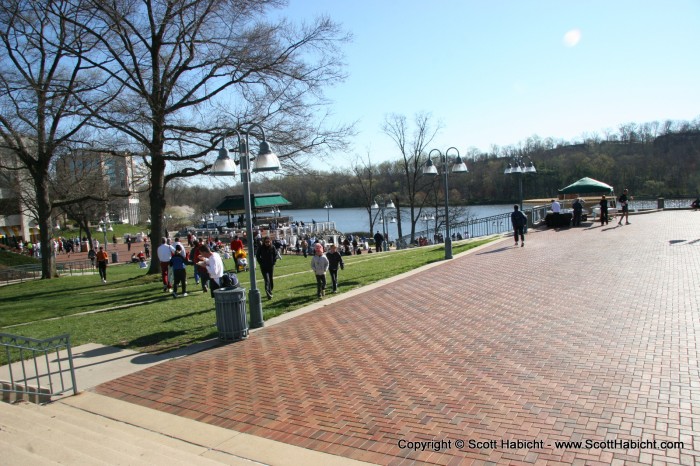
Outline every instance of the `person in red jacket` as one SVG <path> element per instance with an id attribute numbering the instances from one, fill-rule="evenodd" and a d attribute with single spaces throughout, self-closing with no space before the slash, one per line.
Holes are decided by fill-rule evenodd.
<path id="1" fill-rule="evenodd" d="M 243 242 L 239 239 L 240 238 L 236 235 L 232 241 L 231 244 L 231 249 L 234 254 L 238 251 L 243 249 L 244 247 Z"/>

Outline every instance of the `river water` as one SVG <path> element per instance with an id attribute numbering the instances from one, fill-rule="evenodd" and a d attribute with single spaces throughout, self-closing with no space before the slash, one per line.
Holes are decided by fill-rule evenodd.
<path id="1" fill-rule="evenodd" d="M 319 208 L 317 209 L 302 209 L 286 210 L 282 209 L 281 217 L 291 216 L 294 221 L 302 221 L 306 224 L 310 224 L 314 221 L 319 222 L 334 222 L 337 230 L 344 233 L 359 232 L 369 232 L 369 218 L 366 208 L 337 208 L 329 209 Z M 462 207 L 463 214 L 458 217 L 457 221 L 462 221 L 473 218 L 482 218 L 513 211 L 512 203 L 507 205 L 491 205 Z M 410 234 L 410 222 L 407 208 L 402 214 L 402 232 L 404 236 Z M 388 233 L 391 238 L 396 238 L 398 234 L 398 223 L 392 223 L 388 221 Z M 389 221 L 396 214 L 395 209 L 386 209 L 385 215 Z M 426 222 L 420 220 L 416 226 L 416 230 L 426 230 Z M 382 230 L 382 224 L 375 220 L 375 230 Z M 258 217 L 273 215 L 259 212 Z M 434 228 L 434 221 L 428 223 L 429 228 Z M 377 215 L 377 210 L 372 210 L 373 215 Z"/>

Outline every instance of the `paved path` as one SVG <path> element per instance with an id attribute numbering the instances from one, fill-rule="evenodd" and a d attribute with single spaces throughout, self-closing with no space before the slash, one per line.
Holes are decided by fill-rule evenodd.
<path id="1" fill-rule="evenodd" d="M 98 393 L 230 429 L 315 450 L 379 464 L 700 464 L 700 291 L 700 213 L 684 211 L 632 216 L 632 225 L 535 232 L 528 235 L 526 247 L 515 249 L 508 239 L 392 283 L 256 332 L 247 340 L 168 362 L 99 386 Z M 588 449 L 556 446 L 555 441 L 603 441 L 614 440 L 651 441 L 640 448 L 609 447 Z M 439 451 L 404 448 L 420 441 L 445 441 Z M 684 442 L 682 448 L 662 448 L 662 441 Z M 527 441 L 531 444 L 501 445 L 502 440 Z"/>

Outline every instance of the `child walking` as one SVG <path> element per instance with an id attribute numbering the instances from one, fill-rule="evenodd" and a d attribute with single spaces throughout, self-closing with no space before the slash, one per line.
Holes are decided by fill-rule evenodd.
<path id="1" fill-rule="evenodd" d="M 311 267 L 316 276 L 317 286 L 317 297 L 321 298 L 325 295 L 326 281 L 326 272 L 329 267 L 329 262 L 326 256 L 325 257 L 323 246 L 319 243 L 317 243 L 314 248 L 314 255 L 311 261 Z"/>
<path id="2" fill-rule="evenodd" d="M 173 269 L 174 281 L 173 292 L 172 294 L 174 298 L 178 298 L 178 285 L 182 285 L 182 296 L 187 297 L 188 295 L 186 291 L 186 266 L 188 263 L 185 253 L 181 245 L 177 244 L 175 247 L 175 252 L 170 261 L 170 265 Z"/>
<path id="3" fill-rule="evenodd" d="M 338 268 L 344 269 L 344 263 L 342 257 L 335 244 L 330 245 L 330 250 L 327 256 L 329 264 L 329 270 L 332 282 L 332 293 L 336 293 L 338 286 Z"/>

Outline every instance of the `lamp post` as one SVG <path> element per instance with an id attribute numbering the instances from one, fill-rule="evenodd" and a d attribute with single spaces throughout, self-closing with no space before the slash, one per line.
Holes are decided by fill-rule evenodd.
<path id="1" fill-rule="evenodd" d="M 423 213 L 420 218 L 425 222 L 426 226 L 426 231 L 427 239 L 430 240 L 429 235 L 429 222 L 435 220 L 435 216 L 433 214 Z"/>
<path id="2" fill-rule="evenodd" d="M 325 208 L 327 211 L 327 223 L 331 222 L 330 221 L 330 209 L 334 208 L 333 207 L 332 203 L 329 201 L 327 201 L 324 206 L 324 210 Z"/>
<path id="3" fill-rule="evenodd" d="M 522 187 L 524 173 L 536 173 L 534 162 L 527 156 L 515 156 L 504 171 L 504 174 L 518 174 L 519 186 L 519 200 L 520 210 L 523 211 L 523 185 Z M 525 159 L 529 161 L 529 165 L 526 164 Z"/>
<path id="4" fill-rule="evenodd" d="M 250 184 L 251 180 L 251 172 L 270 171 L 277 171 L 280 167 L 279 159 L 271 150 L 269 145 L 266 141 L 264 130 L 259 124 L 254 123 L 246 130 L 240 132 L 236 129 L 230 129 L 223 135 L 221 148 L 219 150 L 219 154 L 211 169 L 211 176 L 234 176 L 236 171 L 236 162 L 229 157 L 229 151 L 225 147 L 225 138 L 232 133 L 236 133 L 238 140 L 239 163 L 244 191 L 244 205 L 246 222 L 248 257 L 255 258 Z M 250 287 L 248 301 L 250 308 L 250 328 L 259 328 L 264 326 L 261 298 L 260 293 L 257 287 L 255 269 L 255 259 L 249 260 Z M 249 136 L 252 128 L 259 128 L 262 137 L 257 156 L 251 157 L 249 150 Z M 251 163 L 254 159 L 256 165 L 251 169 Z M 241 133 L 245 135 L 245 139 L 241 139 Z"/>
<path id="5" fill-rule="evenodd" d="M 432 161 L 432 156 L 433 152 L 437 152 L 439 159 L 441 160 L 443 173 L 445 214 L 445 225 L 446 229 L 445 240 L 445 260 L 453 258 L 452 251 L 452 246 L 450 229 L 449 212 L 448 164 L 449 153 L 453 148 L 457 153 L 456 158 L 451 171 L 454 173 L 465 173 L 468 171 L 466 165 L 462 160 L 458 150 L 454 147 L 449 147 L 444 154 L 439 149 L 434 149 L 429 152 L 427 161 L 423 169 L 423 175 L 430 176 L 438 176 L 438 171 Z"/>
<path id="6" fill-rule="evenodd" d="M 380 221 L 382 225 L 384 239 L 386 247 L 388 247 L 387 236 L 387 229 L 385 215 L 385 209 L 393 209 L 396 207 L 390 197 L 385 198 L 384 196 L 379 195 L 374 197 L 374 202 L 371 206 L 371 209 L 379 209 L 381 214 Z"/>
<path id="7" fill-rule="evenodd" d="M 103 241 L 105 252 L 106 252 L 108 248 L 107 235 L 107 231 L 113 231 L 113 229 L 107 212 L 104 217 L 100 219 L 99 224 L 97 232 L 103 232 Z"/>

